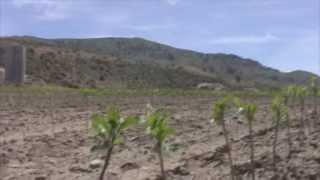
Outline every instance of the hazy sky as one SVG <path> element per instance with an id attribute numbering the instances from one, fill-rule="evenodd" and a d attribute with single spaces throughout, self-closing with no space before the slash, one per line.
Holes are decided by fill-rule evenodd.
<path id="1" fill-rule="evenodd" d="M 236 54 L 247 58 L 251 58 L 259 61 L 263 64 L 285 71 L 300 69 L 316 72 L 320 74 L 320 54 L 320 0 L 0 0 L 0 36 L 17 35 L 30 35 L 51 38 L 71 37 L 75 38 L 98 37 L 141 37 L 177 47 L 212 53 L 220 52 Z"/>

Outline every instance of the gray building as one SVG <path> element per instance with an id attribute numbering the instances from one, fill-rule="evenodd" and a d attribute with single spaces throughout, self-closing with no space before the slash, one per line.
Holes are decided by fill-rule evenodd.
<path id="1" fill-rule="evenodd" d="M 13 84 L 20 84 L 24 83 L 25 78 L 26 56 L 26 48 L 22 46 L 0 46 L 0 68 L 2 68 L 2 74 L 4 74 L 4 77 L 0 78 L 0 79 L 4 79 L 5 84 L 6 83 Z"/>

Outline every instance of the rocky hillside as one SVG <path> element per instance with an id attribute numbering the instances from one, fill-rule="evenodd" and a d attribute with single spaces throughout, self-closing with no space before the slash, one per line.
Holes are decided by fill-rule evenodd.
<path id="1" fill-rule="evenodd" d="M 236 89 L 250 88 L 267 89 L 276 88 L 293 83 L 306 83 L 312 74 L 307 72 L 299 71 L 288 73 L 283 73 L 277 70 L 266 67 L 255 61 L 250 59 L 244 59 L 236 55 L 222 54 L 206 54 L 193 51 L 180 49 L 139 38 L 103 38 L 81 39 L 44 39 L 33 37 L 10 37 L 1 39 L 1 44 L 22 44 L 28 47 L 28 62 L 27 73 L 35 79 L 50 83 L 55 83 L 70 86 L 113 87 L 127 87 L 131 88 L 142 87 L 148 88 L 154 87 L 194 88 L 201 83 L 219 83 L 229 88 Z"/>

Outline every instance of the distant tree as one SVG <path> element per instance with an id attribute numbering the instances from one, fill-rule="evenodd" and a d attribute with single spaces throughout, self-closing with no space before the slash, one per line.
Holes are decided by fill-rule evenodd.
<path id="1" fill-rule="evenodd" d="M 175 56 L 171 53 L 168 52 L 167 57 L 169 61 L 174 61 L 175 60 Z"/>
<path id="2" fill-rule="evenodd" d="M 272 75 L 270 78 L 275 81 L 278 81 L 279 79 L 279 77 L 275 75 Z"/>
<path id="3" fill-rule="evenodd" d="M 241 81 L 241 76 L 239 75 L 235 75 L 235 79 L 237 83 L 240 83 Z"/>
<path id="4" fill-rule="evenodd" d="M 236 73 L 236 69 L 235 69 L 231 67 L 227 67 L 227 70 L 226 70 L 228 74 L 232 75 Z"/>
<path id="5" fill-rule="evenodd" d="M 210 56 L 207 54 L 205 54 L 203 58 L 203 62 L 206 64 L 208 64 Z"/>

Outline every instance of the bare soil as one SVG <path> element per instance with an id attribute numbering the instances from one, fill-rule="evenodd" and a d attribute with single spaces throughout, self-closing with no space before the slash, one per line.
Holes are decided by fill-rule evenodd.
<path id="1" fill-rule="evenodd" d="M 227 152 L 221 128 L 215 125 L 210 124 L 212 105 L 216 98 L 210 97 L 116 97 L 94 98 L 74 97 L 70 95 L 62 95 L 49 98 L 40 96 L 8 95 L 1 95 L 0 128 L 0 180 L 88 180 L 97 179 L 101 168 L 93 168 L 89 166 L 91 161 L 104 158 L 106 151 L 94 148 L 96 143 L 89 128 L 90 115 L 101 110 L 106 106 L 116 105 L 120 107 L 124 115 L 142 115 L 147 103 L 151 103 L 156 107 L 168 111 L 171 115 L 170 124 L 177 132 L 167 141 L 169 149 L 165 154 L 165 168 L 169 179 L 180 180 L 219 180 L 230 179 L 230 172 L 227 159 Z M 278 148 L 278 160 L 276 172 L 272 169 L 272 149 L 273 135 L 272 114 L 269 107 L 271 98 L 263 98 L 250 99 L 260 105 L 254 124 L 255 157 L 256 179 L 260 180 L 269 179 L 283 179 L 316 180 L 320 179 L 320 130 L 319 117 L 312 117 L 310 112 L 311 106 L 307 107 L 306 118 L 312 123 L 305 128 L 306 136 L 301 145 L 299 140 L 298 125 L 299 112 L 293 108 L 290 113 L 293 124 L 291 129 L 294 149 L 291 157 L 287 157 L 288 151 L 286 128 L 281 126 Z M 143 127 L 136 127 L 125 133 L 125 144 L 117 146 L 113 153 L 110 166 L 106 175 L 107 180 L 153 180 L 158 179 L 159 171 L 159 164 L 157 156 L 154 150 L 154 143 L 150 137 L 146 136 Z M 232 110 L 226 115 L 227 124 L 232 139 L 232 154 L 234 159 L 237 178 L 245 180 L 250 179 L 248 126 L 244 118 Z"/>

